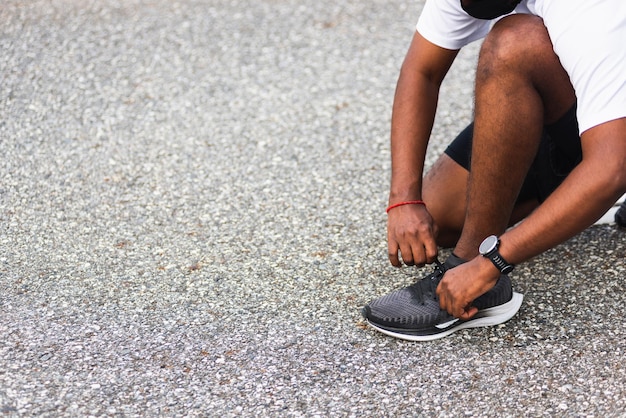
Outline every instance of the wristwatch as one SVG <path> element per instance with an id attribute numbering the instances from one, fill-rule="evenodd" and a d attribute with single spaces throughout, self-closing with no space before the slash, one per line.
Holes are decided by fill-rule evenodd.
<path id="1" fill-rule="evenodd" d="M 485 238 L 479 247 L 479 253 L 483 256 L 489 259 L 502 274 L 508 274 L 513 270 L 515 266 L 507 262 L 500 254 L 498 250 L 500 243 L 499 237 L 492 235 Z"/>

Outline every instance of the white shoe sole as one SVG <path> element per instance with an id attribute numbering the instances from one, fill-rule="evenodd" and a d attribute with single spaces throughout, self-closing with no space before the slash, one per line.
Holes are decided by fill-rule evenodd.
<path id="1" fill-rule="evenodd" d="M 523 295 L 519 293 L 513 292 L 512 299 L 507 303 L 492 308 L 488 308 L 480 311 L 468 321 L 460 321 L 454 320 L 449 322 L 446 327 L 439 329 L 435 327 L 423 335 L 407 334 L 386 329 L 376 325 L 368 321 L 369 325 L 376 330 L 384 334 L 400 339 L 411 341 L 430 341 L 445 337 L 459 330 L 471 328 L 494 326 L 505 322 L 512 318 L 519 310 L 523 301 Z"/>

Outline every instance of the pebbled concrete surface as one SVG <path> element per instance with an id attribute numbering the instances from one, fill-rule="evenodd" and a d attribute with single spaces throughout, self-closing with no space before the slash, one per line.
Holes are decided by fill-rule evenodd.
<path id="1" fill-rule="evenodd" d="M 0 416 L 10 416 L 622 416 L 626 414 L 625 311 L 626 234 L 611 224 L 594 226 L 568 242 L 519 267 L 511 279 L 527 299 L 516 317 L 496 328 L 461 331 L 444 340 L 423 344 L 395 341 L 362 326 L 359 307 L 375 297 L 411 282 L 425 272 L 391 267 L 386 259 L 384 210 L 390 171 L 388 137 L 391 102 L 398 70 L 423 2 L 369 0 L 360 2 L 268 0 L 256 1 L 228 0 L 2 0 L 0 12 Z M 429 157 L 429 164 L 472 115 L 472 75 L 478 44 L 462 52 L 445 84 Z"/>

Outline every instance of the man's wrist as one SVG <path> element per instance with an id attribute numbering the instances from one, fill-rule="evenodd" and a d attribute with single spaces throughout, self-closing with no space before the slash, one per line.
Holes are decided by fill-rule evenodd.
<path id="1" fill-rule="evenodd" d="M 392 179 L 391 186 L 389 191 L 388 202 L 389 205 L 403 201 L 422 200 L 421 185 L 421 179 L 402 179 L 396 178 Z"/>
<path id="2" fill-rule="evenodd" d="M 508 274 L 513 270 L 515 266 L 507 261 L 502 255 L 499 251 L 500 244 L 500 240 L 496 235 L 491 235 L 483 240 L 479 247 L 479 254 L 483 257 L 491 261 L 492 264 L 503 274 Z"/>
<path id="3" fill-rule="evenodd" d="M 403 193 L 389 193 L 388 204 L 390 206 L 401 202 L 412 201 L 418 201 L 422 200 L 421 193 L 413 192 L 407 192 Z"/>
<path id="4" fill-rule="evenodd" d="M 479 269 L 484 272 L 484 277 L 489 277 L 489 280 L 493 280 L 497 281 L 502 273 L 500 271 L 490 260 L 479 254 L 474 260 L 480 264 L 477 265 L 483 266 Z"/>

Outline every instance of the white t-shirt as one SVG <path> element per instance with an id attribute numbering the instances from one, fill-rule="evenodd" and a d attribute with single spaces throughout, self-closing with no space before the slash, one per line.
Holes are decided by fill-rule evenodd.
<path id="1" fill-rule="evenodd" d="M 599 124 L 626 116 L 626 0 L 523 0 L 512 13 L 523 13 L 536 15 L 542 18 L 552 41 L 554 49 L 573 84 L 578 100 L 577 114 L 581 133 Z M 416 27 L 420 34 L 434 44 L 447 49 L 457 49 L 486 36 L 494 22 L 476 19 L 468 15 L 460 6 L 460 0 L 427 0 Z"/>

